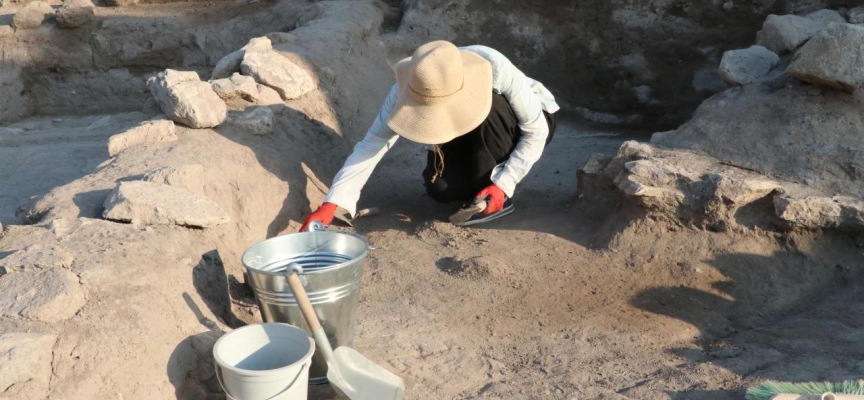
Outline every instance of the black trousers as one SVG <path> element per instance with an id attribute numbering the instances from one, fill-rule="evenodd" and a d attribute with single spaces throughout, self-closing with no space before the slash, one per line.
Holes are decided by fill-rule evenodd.
<path id="1" fill-rule="evenodd" d="M 466 201 L 473 198 L 478 192 L 492 183 L 490 179 L 492 170 L 499 164 L 508 160 L 522 136 L 515 113 L 506 98 L 502 94 L 493 93 L 492 106 L 488 117 L 475 129 L 468 133 L 440 146 L 443 153 L 444 163 L 443 174 L 431 182 L 436 173 L 435 166 L 435 152 L 430 151 L 427 157 L 427 166 L 423 172 L 423 176 L 427 194 L 436 201 L 445 203 Z M 549 127 L 549 135 L 546 141 L 546 146 L 552 140 L 556 124 L 554 115 L 544 112 L 543 112 Z"/>

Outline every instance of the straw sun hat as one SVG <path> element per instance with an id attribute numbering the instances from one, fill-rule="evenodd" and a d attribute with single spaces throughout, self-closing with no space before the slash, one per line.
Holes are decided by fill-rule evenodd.
<path id="1" fill-rule="evenodd" d="M 469 132 L 481 124 L 491 111 L 492 93 L 492 66 L 486 59 L 472 52 L 460 50 L 452 43 L 445 41 L 434 41 L 419 47 L 411 57 L 401 60 L 395 67 L 398 90 L 397 100 L 387 125 L 397 134 L 412 141 L 424 144 L 443 144 Z"/>

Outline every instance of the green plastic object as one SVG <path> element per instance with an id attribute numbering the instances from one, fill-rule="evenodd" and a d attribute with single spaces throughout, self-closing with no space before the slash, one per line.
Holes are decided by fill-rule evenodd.
<path id="1" fill-rule="evenodd" d="M 762 383 L 748 390 L 746 394 L 746 400 L 770 400 L 775 396 L 782 393 L 807 394 L 819 395 L 828 392 L 837 394 L 854 395 L 864 395 L 864 380 L 849 380 L 841 382 L 814 382 L 792 383 L 768 381 Z"/>

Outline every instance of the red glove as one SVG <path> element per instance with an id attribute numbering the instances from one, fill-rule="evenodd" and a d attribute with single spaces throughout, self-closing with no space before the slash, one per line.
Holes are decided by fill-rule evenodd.
<path id="1" fill-rule="evenodd" d="M 481 214 L 488 215 L 502 210 L 506 196 L 504 192 L 495 184 L 491 184 L 479 192 L 476 197 L 478 199 L 486 199 L 488 196 L 487 203 L 487 208 Z"/>
<path id="2" fill-rule="evenodd" d="M 306 218 L 300 230 L 302 232 L 306 231 L 311 223 L 316 220 L 320 221 L 322 223 L 326 226 L 331 224 L 338 206 L 333 203 L 325 202 Z"/>

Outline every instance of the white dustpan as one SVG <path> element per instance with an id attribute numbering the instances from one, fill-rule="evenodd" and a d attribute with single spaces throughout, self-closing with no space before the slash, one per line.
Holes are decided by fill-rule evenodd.
<path id="1" fill-rule="evenodd" d="M 333 351 L 331 346 L 312 306 L 297 272 L 302 272 L 302 266 L 292 263 L 288 268 L 288 274 L 287 281 L 293 293 L 299 307 L 312 331 L 316 343 L 328 365 L 327 378 L 334 389 L 343 396 L 351 400 L 401 400 L 404 395 L 404 383 L 402 379 L 373 362 L 352 348 L 342 346 Z"/>

